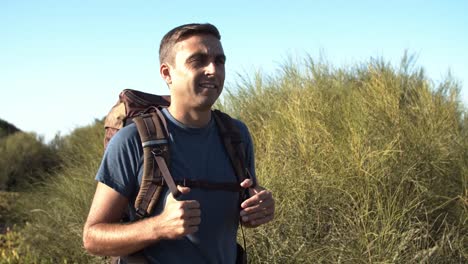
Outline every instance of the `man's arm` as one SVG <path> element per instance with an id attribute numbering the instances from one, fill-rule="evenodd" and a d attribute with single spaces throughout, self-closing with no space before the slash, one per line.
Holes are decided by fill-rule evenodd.
<path id="1" fill-rule="evenodd" d="M 118 192 L 104 184 L 99 182 L 96 191 L 87 220 L 84 227 L 83 236 L 83 241 L 85 249 L 92 254 L 106 256 L 124 256 L 138 251 L 161 239 L 176 239 L 191 233 L 197 232 L 201 213 L 198 201 L 176 201 L 170 193 L 166 202 L 164 211 L 159 215 L 153 217 L 149 217 L 140 221 L 125 224 L 119 223 L 121 217 L 128 204 L 128 200 Z M 190 192 L 189 188 L 179 186 L 179 190 L 184 194 Z"/>

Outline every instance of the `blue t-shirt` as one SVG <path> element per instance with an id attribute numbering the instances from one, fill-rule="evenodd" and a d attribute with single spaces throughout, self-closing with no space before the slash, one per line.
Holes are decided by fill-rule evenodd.
<path id="1" fill-rule="evenodd" d="M 162 240 L 145 249 L 144 254 L 151 263 L 234 263 L 236 258 L 236 238 L 239 219 L 239 197 L 237 192 L 192 188 L 190 193 L 182 196 L 180 200 L 196 200 L 200 203 L 201 215 L 201 221 L 198 232 L 176 240 Z M 187 179 L 215 182 L 238 182 L 235 174 L 230 160 L 219 135 L 217 126 L 213 118 L 205 127 L 199 128 L 187 127 L 173 118 L 166 108 L 162 110 L 167 121 L 169 133 L 170 149 L 170 171 L 175 180 Z M 96 176 L 96 180 L 107 185 L 129 199 L 130 215 L 134 216 L 134 203 L 141 181 L 143 169 L 143 151 L 137 129 L 134 123 L 120 130 L 111 140 L 104 154 L 102 162 Z M 246 151 L 246 164 L 255 178 L 253 147 L 250 135 L 246 126 L 238 120 L 234 120 L 236 126 L 240 129 Z M 162 212 L 169 191 L 166 187 L 166 191 L 161 197 L 154 211 L 154 215 Z"/>

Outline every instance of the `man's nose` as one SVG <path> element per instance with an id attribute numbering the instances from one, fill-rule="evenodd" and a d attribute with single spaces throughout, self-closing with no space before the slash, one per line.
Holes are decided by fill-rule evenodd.
<path id="1" fill-rule="evenodd" d="M 205 75 L 213 75 L 218 71 L 217 67 L 218 67 L 214 61 L 210 62 L 206 65 L 205 70 Z"/>

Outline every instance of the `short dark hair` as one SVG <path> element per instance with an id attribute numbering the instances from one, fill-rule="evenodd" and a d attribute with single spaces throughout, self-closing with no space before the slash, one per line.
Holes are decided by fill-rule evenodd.
<path id="1" fill-rule="evenodd" d="M 202 24 L 196 23 L 192 23 L 179 26 L 169 31 L 162 39 L 160 45 L 159 52 L 159 56 L 160 64 L 165 62 L 174 63 L 174 57 L 173 48 L 176 43 L 184 40 L 194 35 L 198 35 L 205 34 L 211 35 L 215 37 L 219 40 L 221 40 L 220 34 L 218 30 L 214 25 L 207 23 Z"/>

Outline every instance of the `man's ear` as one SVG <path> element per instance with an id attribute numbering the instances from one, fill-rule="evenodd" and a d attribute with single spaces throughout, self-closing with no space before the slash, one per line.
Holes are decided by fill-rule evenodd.
<path id="1" fill-rule="evenodd" d="M 168 85 L 172 83 L 172 80 L 170 72 L 170 65 L 166 64 L 168 63 L 164 63 L 160 65 L 160 74 L 162 78 Z"/>

